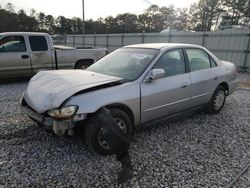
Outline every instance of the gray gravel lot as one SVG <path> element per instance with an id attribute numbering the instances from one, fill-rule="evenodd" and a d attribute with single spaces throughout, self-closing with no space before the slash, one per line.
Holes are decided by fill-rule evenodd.
<path id="1" fill-rule="evenodd" d="M 240 177 L 233 185 L 232 188 L 236 188 L 247 187 L 249 188 L 250 186 L 250 170 L 248 167 L 248 170 L 241 176 Z"/>
<path id="2" fill-rule="evenodd" d="M 130 151 L 135 171 L 133 179 L 122 186 L 127 187 L 226 187 L 234 178 L 250 161 L 250 90 L 240 90 L 228 97 L 224 109 L 217 115 L 209 115 L 203 112 L 196 112 L 170 120 L 161 125 L 156 125 L 152 128 L 135 134 L 135 140 L 132 144 Z M 116 174 L 120 169 L 120 165 L 113 156 L 101 157 L 90 152 L 86 147 L 81 134 L 68 138 L 61 139 L 37 126 L 31 121 L 19 110 L 18 99 L 25 87 L 27 82 L 17 82 L 13 83 L 0 84 L 0 187 L 116 187 Z M 234 187 L 249 187 L 249 169 Z"/>

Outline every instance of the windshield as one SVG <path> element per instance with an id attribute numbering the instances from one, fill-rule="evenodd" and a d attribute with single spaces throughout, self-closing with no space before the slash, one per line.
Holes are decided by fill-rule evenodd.
<path id="1" fill-rule="evenodd" d="M 104 57 L 98 61 L 88 68 L 86 69 L 93 72 L 95 72 L 123 78 L 127 81 L 132 81 L 136 79 L 144 72 L 147 67 L 153 60 L 159 52 L 158 50 L 150 49 L 125 48 L 122 48 L 115 51 Z"/>

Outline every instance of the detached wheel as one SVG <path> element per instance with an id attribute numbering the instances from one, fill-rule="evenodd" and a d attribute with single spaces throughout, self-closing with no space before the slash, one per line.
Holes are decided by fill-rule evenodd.
<path id="1" fill-rule="evenodd" d="M 91 62 L 86 60 L 84 61 L 79 61 L 77 64 L 76 62 L 75 69 L 81 69 L 85 70 L 86 69 L 91 65 L 94 63 Z"/>
<path id="2" fill-rule="evenodd" d="M 107 155 L 112 154 L 109 147 L 108 143 L 102 138 L 103 127 L 104 125 L 102 121 L 95 116 L 92 116 L 88 122 L 85 132 L 85 137 L 87 145 L 97 153 L 101 155 Z M 129 117 L 126 113 L 121 110 L 117 109 L 110 109 L 113 117 L 119 127 L 129 136 L 132 134 L 132 125 L 131 121 Z"/>
<path id="3" fill-rule="evenodd" d="M 209 103 L 208 102 L 207 111 L 212 114 L 216 114 L 220 112 L 224 105 L 226 98 L 226 91 L 224 87 L 222 86 L 218 86 L 214 92 L 214 93 Z"/>

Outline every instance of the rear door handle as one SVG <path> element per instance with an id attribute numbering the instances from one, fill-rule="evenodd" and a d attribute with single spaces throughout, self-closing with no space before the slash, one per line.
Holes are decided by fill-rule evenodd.
<path id="1" fill-rule="evenodd" d="M 182 88 L 186 88 L 189 84 L 190 83 L 186 82 L 182 84 L 181 87 Z"/>
<path id="2" fill-rule="evenodd" d="M 217 80 L 218 78 L 219 77 L 214 77 L 214 80 Z"/>
<path id="3" fill-rule="evenodd" d="M 29 55 L 22 55 L 21 58 L 24 59 L 28 59 L 29 57 Z"/>

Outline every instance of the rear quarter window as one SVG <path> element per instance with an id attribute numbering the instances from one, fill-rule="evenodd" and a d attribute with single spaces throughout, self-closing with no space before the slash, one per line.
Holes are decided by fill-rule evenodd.
<path id="1" fill-rule="evenodd" d="M 214 60 L 214 58 L 213 60 L 210 56 L 211 66 L 212 68 L 217 66 L 217 64 Z"/>
<path id="2" fill-rule="evenodd" d="M 47 41 L 46 40 L 44 36 L 29 36 L 29 40 L 32 52 L 33 51 L 47 51 L 48 49 Z"/>

